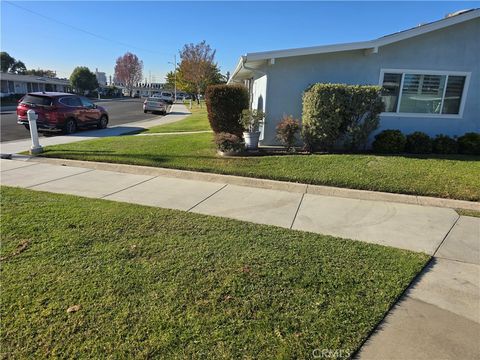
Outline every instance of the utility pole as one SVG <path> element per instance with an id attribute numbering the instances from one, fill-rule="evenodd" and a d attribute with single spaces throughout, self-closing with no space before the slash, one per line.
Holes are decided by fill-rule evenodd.
<path id="1" fill-rule="evenodd" d="M 176 101 L 177 96 L 176 98 L 177 89 L 176 80 L 177 76 L 176 69 L 177 65 L 176 58 L 176 53 L 174 56 L 174 64 L 173 62 L 174 68 L 174 101 Z M 168 63 L 172 64 L 171 62 Z"/>
<path id="2" fill-rule="evenodd" d="M 177 98 L 176 95 L 177 90 L 176 85 L 176 75 L 177 77 L 176 70 L 177 63 L 176 60 L 176 53 L 174 56 L 174 100 L 175 102 Z"/>

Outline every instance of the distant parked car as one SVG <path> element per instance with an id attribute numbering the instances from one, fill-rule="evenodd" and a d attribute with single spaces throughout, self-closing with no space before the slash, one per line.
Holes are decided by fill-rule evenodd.
<path id="1" fill-rule="evenodd" d="M 140 98 L 140 94 L 137 92 L 136 94 L 135 92 L 132 96 L 132 98 Z"/>
<path id="2" fill-rule="evenodd" d="M 174 99 L 173 98 L 173 94 L 170 92 L 163 91 L 152 95 L 152 97 L 159 98 L 163 100 L 167 103 L 169 104 L 173 104 Z"/>
<path id="3" fill-rule="evenodd" d="M 90 100 L 84 97 L 68 93 L 54 92 L 33 92 L 25 95 L 19 102 L 17 109 L 17 123 L 25 126 L 29 130 L 29 125 L 27 115 L 27 111 L 31 109 L 38 115 L 37 126 L 39 132 L 58 131 L 62 131 L 66 134 L 74 133 L 79 127 L 95 126 L 100 129 L 106 128 L 109 120 L 108 112 L 102 107 L 95 104 Z"/>
<path id="4" fill-rule="evenodd" d="M 149 97 L 144 101 L 143 105 L 143 109 L 144 113 L 148 112 L 166 114 L 167 110 L 167 104 L 165 101 L 158 97 Z"/>

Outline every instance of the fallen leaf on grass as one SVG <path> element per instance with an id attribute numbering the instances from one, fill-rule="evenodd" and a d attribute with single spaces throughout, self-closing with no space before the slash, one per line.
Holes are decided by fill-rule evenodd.
<path id="1" fill-rule="evenodd" d="M 72 306 L 67 309 L 67 313 L 70 313 L 79 311 L 81 309 L 81 305 L 74 305 Z"/>
<path id="2" fill-rule="evenodd" d="M 11 257 L 17 256 L 18 255 L 24 251 L 28 246 L 29 245 L 29 241 L 27 240 L 23 240 L 25 241 L 20 242 L 15 251 L 11 254 L 0 258 L 0 261 L 3 261 Z"/>

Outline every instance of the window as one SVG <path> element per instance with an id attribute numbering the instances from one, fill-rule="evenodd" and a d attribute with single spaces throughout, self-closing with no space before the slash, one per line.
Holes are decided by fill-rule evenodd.
<path id="1" fill-rule="evenodd" d="M 386 70 L 382 71 L 381 82 L 383 87 L 382 92 L 382 98 L 385 105 L 385 113 L 407 114 L 424 114 L 428 116 L 455 115 L 461 115 L 462 103 L 465 97 L 467 80 L 468 73 L 452 73 L 417 71 Z"/>
<path id="2" fill-rule="evenodd" d="M 384 76 L 382 94 L 382 98 L 385 104 L 385 112 L 396 112 L 400 90 L 402 74 L 397 74 L 385 73 Z"/>
<path id="3" fill-rule="evenodd" d="M 23 97 L 22 102 L 23 103 L 27 103 L 32 105 L 47 106 L 51 106 L 52 104 L 52 98 L 46 96 L 32 95 L 28 94 Z"/>
<path id="4" fill-rule="evenodd" d="M 81 102 L 83 106 L 84 107 L 89 108 L 93 108 L 93 103 L 89 100 L 87 98 L 81 97 L 80 100 L 81 98 Z"/>

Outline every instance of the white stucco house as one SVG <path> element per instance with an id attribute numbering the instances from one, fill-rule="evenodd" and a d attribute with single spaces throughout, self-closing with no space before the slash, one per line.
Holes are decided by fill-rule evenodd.
<path id="1" fill-rule="evenodd" d="M 335 83 L 380 85 L 384 87 L 383 97 L 386 107 L 381 116 L 379 132 L 386 129 L 399 129 L 407 134 L 416 131 L 423 131 L 430 135 L 445 134 L 452 136 L 461 135 L 467 132 L 480 132 L 480 8 L 450 14 L 443 19 L 369 41 L 253 53 L 242 55 L 228 83 L 243 83 L 249 88 L 252 108 L 266 111 L 265 123 L 262 130 L 261 143 L 267 145 L 276 143 L 276 126 L 285 113 L 300 119 L 302 112 L 302 94 L 309 85 L 316 83 Z"/>

